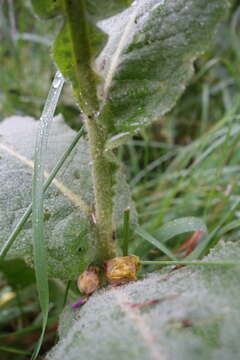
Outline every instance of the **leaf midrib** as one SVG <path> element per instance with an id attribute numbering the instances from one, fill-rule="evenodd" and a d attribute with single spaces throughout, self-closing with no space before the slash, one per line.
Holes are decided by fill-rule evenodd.
<path id="1" fill-rule="evenodd" d="M 55 178 L 52 182 L 61 193 L 71 201 L 74 205 L 82 210 L 87 214 L 91 213 L 90 212 L 90 208 L 88 204 L 78 195 L 75 193 L 64 184 Z M 0 150 L 1 150 L 8 153 L 9 154 L 13 157 L 17 159 L 22 163 L 29 167 L 29 168 L 33 170 L 34 168 L 34 162 L 7 145 L 0 143 Z M 44 171 L 44 176 L 47 180 L 50 174 L 46 171 Z"/>
<path id="2" fill-rule="evenodd" d="M 129 17 L 129 20 L 120 38 L 119 43 L 112 58 L 106 78 L 103 90 L 103 93 L 104 103 L 107 99 L 108 95 L 116 69 L 119 63 L 119 59 L 126 44 L 128 39 L 128 36 L 131 31 L 132 30 L 137 13 L 140 9 L 136 6 L 135 11 L 134 9 L 132 13 Z"/>

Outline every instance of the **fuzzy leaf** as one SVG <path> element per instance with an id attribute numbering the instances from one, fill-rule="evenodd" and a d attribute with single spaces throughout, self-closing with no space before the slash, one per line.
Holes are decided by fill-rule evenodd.
<path id="1" fill-rule="evenodd" d="M 193 73 L 193 64 L 195 60 L 205 49 L 215 33 L 216 27 L 226 11 L 228 0 L 136 0 L 130 8 L 115 16 L 100 23 L 101 29 L 109 35 L 108 43 L 98 58 L 95 70 L 104 80 L 98 85 L 98 94 L 102 101 L 102 110 L 101 117 L 108 127 L 109 137 L 107 148 L 115 147 L 131 136 L 142 128 L 147 126 L 167 112 L 174 106 L 178 98 L 183 92 Z"/>
<path id="2" fill-rule="evenodd" d="M 55 183 L 51 185 L 46 195 L 45 208 L 45 234 L 48 251 L 49 275 L 55 277 L 71 278 L 84 269 L 94 258 L 95 236 L 88 216 L 86 211 L 93 201 L 91 178 L 91 170 L 87 146 L 85 140 L 81 140 L 75 152 L 71 157 Z M 31 188 L 35 138 L 37 127 L 37 122 L 30 118 L 11 117 L 0 124 L 1 141 L 0 146 L 1 157 L 0 164 L 0 184 L 1 189 L 0 206 L 0 224 L 1 232 L 0 239 L 3 244 L 31 201 Z M 57 117 L 50 132 L 49 147 L 46 171 L 49 173 L 64 150 L 72 139 L 74 132 L 64 124 L 61 119 Z M 11 257 L 24 257 L 27 263 L 32 264 L 32 234 L 31 223 L 28 221 L 10 252 Z"/>
<path id="3" fill-rule="evenodd" d="M 59 360 L 63 359 L 76 360 L 79 356 L 95 360 L 129 359 L 144 360 L 152 359 L 167 360 L 173 359 L 182 360 L 226 359 L 235 360 L 240 352 L 239 338 L 240 322 L 239 314 L 240 299 L 239 292 L 240 266 L 225 268 L 210 265 L 204 266 L 186 267 L 170 273 L 166 271 L 151 274 L 144 279 L 119 287 L 100 291 L 91 297 L 87 303 L 79 310 L 75 311 L 69 308 L 65 309 L 60 322 L 60 341 L 48 355 L 46 360 Z M 239 244 L 230 243 L 226 244 L 221 243 L 204 261 L 229 260 L 235 260 L 240 263 L 240 249 Z"/>
<path id="4" fill-rule="evenodd" d="M 91 164 L 86 140 L 82 138 L 47 192 L 45 198 L 45 235 L 48 253 L 49 277 L 75 278 L 93 261 L 96 255 L 96 237 L 95 230 L 90 213 L 94 205 L 94 197 L 91 176 Z M 37 122 L 28 117 L 11 117 L 0 124 L 0 186 L 1 190 L 0 201 L 0 247 L 7 239 L 9 235 L 31 202 L 31 186 L 35 139 L 37 128 Z M 68 146 L 75 134 L 64 122 L 60 117 L 56 117 L 49 135 L 49 140 L 46 170 L 48 174 L 55 165 L 61 154 Z M 122 169 L 119 168 L 116 178 L 114 205 L 114 219 L 116 229 L 121 226 L 121 216 L 125 208 L 129 206 L 132 208 L 132 223 L 136 223 L 136 213 Z M 10 258 L 23 257 L 28 264 L 32 265 L 32 235 L 31 222 L 28 221 L 8 254 Z"/>

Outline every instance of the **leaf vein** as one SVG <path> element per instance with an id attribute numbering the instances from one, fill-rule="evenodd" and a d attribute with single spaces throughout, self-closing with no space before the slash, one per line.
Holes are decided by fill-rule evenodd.
<path id="1" fill-rule="evenodd" d="M 144 341 L 149 348 L 152 360 L 165 360 L 166 358 L 165 353 L 163 349 L 158 342 L 156 342 L 149 326 L 144 318 L 140 313 L 139 309 L 133 308 L 129 305 L 131 302 L 127 294 L 121 289 L 113 289 L 113 293 L 120 307 L 125 314 L 133 321 L 137 328 Z"/>
<path id="2" fill-rule="evenodd" d="M 90 214 L 90 208 L 89 206 L 82 198 L 67 187 L 61 182 L 55 178 L 52 182 L 62 194 L 66 197 L 77 207 L 83 210 L 85 213 Z M 4 144 L 0 144 L 0 149 L 5 152 L 6 152 L 27 166 L 32 169 L 34 168 L 34 162 L 23 155 L 15 151 L 15 150 Z M 50 174 L 46 171 L 44 171 L 44 178 L 48 178 Z"/>

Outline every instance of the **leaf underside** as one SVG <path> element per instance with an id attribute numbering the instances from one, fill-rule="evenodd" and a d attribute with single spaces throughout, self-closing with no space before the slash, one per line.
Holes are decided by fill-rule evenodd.
<path id="1" fill-rule="evenodd" d="M 57 180 L 50 187 L 45 196 L 44 219 L 44 231 L 48 255 L 49 276 L 67 279 L 76 278 L 94 259 L 96 255 L 96 235 L 91 215 L 86 209 L 93 209 L 94 197 L 91 176 L 91 164 L 86 140 L 81 139 L 58 175 Z M 2 122 L 0 126 L 1 139 L 0 144 L 0 185 L 1 189 L 0 204 L 0 247 L 6 241 L 9 235 L 31 202 L 31 189 L 35 138 L 38 124 L 34 119 L 27 117 L 12 117 Z M 68 146 L 75 134 L 64 122 L 60 116 L 54 120 L 49 136 L 48 151 L 45 170 L 49 173 L 55 165 L 61 154 Z M 9 253 L 9 258 L 23 257 L 28 264 L 32 265 L 33 257 L 31 221 L 28 221 L 16 240 Z M 123 173 L 116 178 L 122 181 L 116 184 L 114 206 L 114 216 L 116 227 L 121 226 L 119 214 L 128 206 L 132 206 L 133 222 L 136 222 L 136 214 Z"/>
<path id="2" fill-rule="evenodd" d="M 224 359 L 235 360 L 238 356 L 240 349 L 239 341 L 240 319 L 238 315 L 240 303 L 239 290 L 240 275 L 238 266 L 230 268 L 222 268 L 211 265 L 207 267 L 201 266 L 182 268 L 170 273 L 165 270 L 160 273 L 154 273 L 142 280 L 123 286 L 107 290 L 102 290 L 92 296 L 89 300 L 80 310 L 74 311 L 69 307 L 65 309 L 60 322 L 60 341 L 48 355 L 46 360 L 58 360 L 62 359 L 77 360 L 80 352 L 82 358 L 97 360 L 103 359 L 108 360 L 116 359 L 123 360 L 127 359 L 146 360 L 152 359 L 167 360 L 171 359 L 186 360 Z M 211 261 L 220 261 L 235 260 L 239 262 L 239 244 L 229 243 L 220 243 L 216 249 L 204 260 Z M 136 304 L 142 305 L 142 307 L 132 307 Z M 160 300 L 154 304 L 152 300 Z"/>

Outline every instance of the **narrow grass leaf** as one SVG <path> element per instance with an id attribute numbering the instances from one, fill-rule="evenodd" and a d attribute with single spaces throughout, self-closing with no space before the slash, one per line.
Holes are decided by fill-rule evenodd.
<path id="1" fill-rule="evenodd" d="M 26 334 L 26 333 L 31 332 L 37 329 L 39 329 L 39 324 L 35 324 L 37 325 L 33 325 L 28 327 L 23 328 L 23 329 L 11 332 L 4 333 L 0 334 L 0 339 L 3 338 L 9 337 L 12 336 L 12 337 L 15 336 Z"/>
<path id="2" fill-rule="evenodd" d="M 231 208 L 227 213 L 220 221 L 219 223 L 211 233 L 205 236 L 197 247 L 191 254 L 186 257 L 186 260 L 190 260 L 199 258 L 207 253 L 207 252 L 211 247 L 215 246 L 220 239 L 220 237 L 216 239 L 216 235 L 220 232 L 223 226 L 226 222 L 234 213 L 240 202 L 240 199 L 237 199 Z"/>
<path id="3" fill-rule="evenodd" d="M 145 168 L 137 173 L 137 174 L 132 180 L 130 184 L 132 188 L 133 187 L 136 186 L 148 173 L 154 170 L 163 163 L 170 160 L 176 154 L 178 150 L 172 150 L 174 151 L 170 151 L 166 154 L 155 160 L 148 165 L 144 167 Z"/>
<path id="4" fill-rule="evenodd" d="M 189 232 L 198 231 L 202 231 L 207 234 L 207 228 L 205 224 L 200 218 L 194 217 L 182 217 L 184 218 L 179 218 L 169 222 L 165 224 L 154 233 L 154 235 L 158 237 L 161 241 L 163 243 L 178 235 Z"/>
<path id="5" fill-rule="evenodd" d="M 63 305 L 63 309 L 66 305 L 68 296 L 71 283 L 71 281 L 70 279 L 67 283 L 65 292 L 64 296 Z"/>
<path id="6" fill-rule="evenodd" d="M 0 351 L 3 351 L 12 353 L 22 355 L 29 355 L 29 352 L 28 352 L 21 350 L 10 347 L 2 346 L 0 346 Z"/>
<path id="7" fill-rule="evenodd" d="M 166 255 L 173 260 L 177 260 L 177 257 L 161 242 L 148 233 L 143 229 L 141 227 L 137 227 L 135 230 L 135 232 L 145 240 L 153 245 L 161 251 Z"/>
<path id="8" fill-rule="evenodd" d="M 42 332 L 38 343 L 32 358 L 36 359 L 38 355 L 44 335 L 45 329 L 47 325 L 49 301 L 48 274 L 46 256 L 46 250 L 44 242 L 44 211 L 43 207 L 44 193 L 44 168 L 47 149 L 48 135 L 60 94 L 64 83 L 64 79 L 60 72 L 57 72 L 54 79 L 40 119 L 39 130 L 37 135 L 35 151 L 35 156 L 33 180 L 33 188 L 32 192 L 33 206 L 32 213 L 33 211 L 33 248 L 35 272 L 40 305 L 42 312 L 43 319 L 42 322 Z"/>
<path id="9" fill-rule="evenodd" d="M 240 219 L 232 221 L 231 222 L 227 224 L 222 228 L 219 231 L 219 235 L 221 236 L 227 233 L 227 232 L 235 230 L 240 228 Z"/>
<path id="10" fill-rule="evenodd" d="M 240 262 L 239 261 L 235 262 L 231 262 L 211 261 L 141 261 L 139 262 L 143 265 L 160 265 L 179 266 L 177 265 L 183 266 L 194 265 L 213 266 L 224 266 L 228 267 L 235 266 L 240 266 Z"/>
<path id="11" fill-rule="evenodd" d="M 122 248 L 123 252 L 123 256 L 128 256 L 128 252 L 129 236 L 129 228 L 130 212 L 130 208 L 127 208 L 124 212 L 124 216 L 123 233 L 123 244 Z"/>

